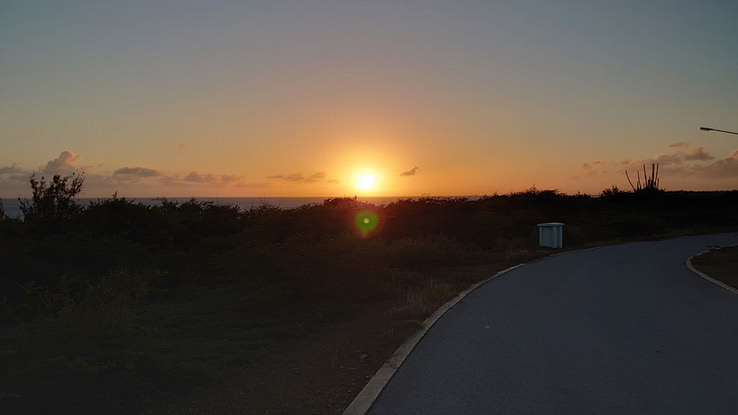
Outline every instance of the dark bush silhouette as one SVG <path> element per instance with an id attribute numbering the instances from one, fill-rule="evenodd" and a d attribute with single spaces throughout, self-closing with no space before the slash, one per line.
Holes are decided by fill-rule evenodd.
<path id="1" fill-rule="evenodd" d="M 99 200 L 91 203 L 79 216 L 79 228 L 89 231 L 96 235 L 118 236 L 137 241 L 157 241 L 170 227 L 163 214 L 154 207 L 145 205 L 125 198 L 119 198 L 115 193 L 112 198 Z"/>
<path id="2" fill-rule="evenodd" d="M 33 192 L 31 200 L 26 199 L 20 200 L 20 209 L 23 214 L 25 222 L 37 228 L 43 228 L 47 229 L 58 228 L 81 212 L 82 207 L 73 200 L 81 192 L 84 179 L 84 175 L 77 175 L 73 173 L 71 176 L 54 175 L 51 181 L 47 183 L 43 176 L 38 181 L 33 174 L 30 179 L 31 188 Z"/>

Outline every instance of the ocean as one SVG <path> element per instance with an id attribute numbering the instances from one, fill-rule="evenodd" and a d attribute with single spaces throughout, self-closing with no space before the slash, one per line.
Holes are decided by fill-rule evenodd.
<path id="1" fill-rule="evenodd" d="M 246 210 L 266 204 L 280 207 L 286 209 L 290 209 L 309 204 L 321 204 L 327 197 L 238 197 L 236 198 L 195 198 L 199 201 L 211 201 L 218 204 L 229 204 L 238 206 L 243 209 Z M 10 217 L 16 218 L 21 216 L 20 205 L 18 199 L 1 199 L 6 213 Z M 363 202 L 371 203 L 377 205 L 383 205 L 391 203 L 401 199 L 406 199 L 412 197 L 358 197 L 357 199 Z M 147 205 L 161 205 L 161 198 L 126 198 Z M 97 198 L 80 198 L 75 200 L 83 206 L 87 206 L 90 202 L 101 200 Z M 168 201 L 173 201 L 181 203 L 189 200 L 192 198 L 167 198 Z"/>

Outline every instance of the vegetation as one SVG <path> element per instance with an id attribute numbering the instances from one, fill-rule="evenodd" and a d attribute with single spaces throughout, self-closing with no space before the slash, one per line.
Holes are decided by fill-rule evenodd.
<path id="1" fill-rule="evenodd" d="M 84 179 L 82 175 L 62 176 L 57 173 L 48 184 L 43 176 L 38 181 L 33 174 L 30 179 L 32 194 L 32 200 L 21 200 L 20 208 L 26 223 L 38 229 L 50 229 L 62 224 L 79 213 L 81 208 L 73 199 L 81 192 Z"/>
<path id="2" fill-rule="evenodd" d="M 504 267 L 549 253 L 537 246 L 536 223 L 554 220 L 565 222 L 565 246 L 575 248 L 620 241 L 738 228 L 738 192 L 653 192 L 648 199 L 613 187 L 597 198 L 535 189 L 472 200 L 465 198 L 408 198 L 380 207 L 345 198 L 329 199 L 320 204 L 287 209 L 266 205 L 243 211 L 237 207 L 193 200 L 183 203 L 165 201 L 158 207 L 115 196 L 80 207 L 73 199 L 81 190 L 83 177 L 54 177 L 50 183 L 31 179 L 33 198 L 22 202 L 23 220 L 0 217 L 0 262 L 4 267 L 0 285 L 0 371 L 0 405 L 9 412 L 94 412 L 127 413 L 166 411 L 186 394 L 216 390 L 243 372 L 251 374 L 239 381 L 239 393 L 251 396 L 260 412 L 339 413 L 388 353 L 433 310 L 470 284 Z M 314 376 L 324 366 L 329 372 L 321 379 L 290 381 L 293 371 L 312 362 L 324 363 L 309 370 Z M 356 219 L 359 213 L 379 222 L 361 230 Z M 263 393 L 264 387 L 287 388 L 281 394 Z M 312 388 L 336 390 L 321 394 Z M 646 182 L 659 185 L 653 174 Z M 362 339 L 362 346 L 353 346 L 354 339 Z M 90 392 L 79 400 L 79 390 Z"/>
<path id="3" fill-rule="evenodd" d="M 664 191 L 659 188 L 659 164 L 651 164 L 651 176 L 648 175 L 645 164 L 643 166 L 643 184 L 641 181 L 640 172 L 636 170 L 637 176 L 637 180 L 635 186 L 626 170 L 625 175 L 635 194 L 649 195 L 656 194 Z"/>

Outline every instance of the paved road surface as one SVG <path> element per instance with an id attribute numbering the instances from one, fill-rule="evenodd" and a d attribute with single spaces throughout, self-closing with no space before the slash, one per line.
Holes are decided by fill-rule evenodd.
<path id="1" fill-rule="evenodd" d="M 417 345 L 371 408 L 369 414 L 738 414 L 738 296 L 688 271 L 684 260 L 712 246 L 738 244 L 737 234 L 723 234 L 620 245 L 570 253 L 529 264 L 484 284 L 446 313 Z"/>

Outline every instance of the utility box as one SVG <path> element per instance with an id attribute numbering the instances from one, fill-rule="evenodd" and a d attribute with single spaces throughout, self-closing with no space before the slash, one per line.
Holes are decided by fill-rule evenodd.
<path id="1" fill-rule="evenodd" d="M 541 246 L 555 248 L 563 248 L 563 229 L 564 223 L 554 222 L 542 223 L 537 225 L 539 230 L 539 245 Z"/>

